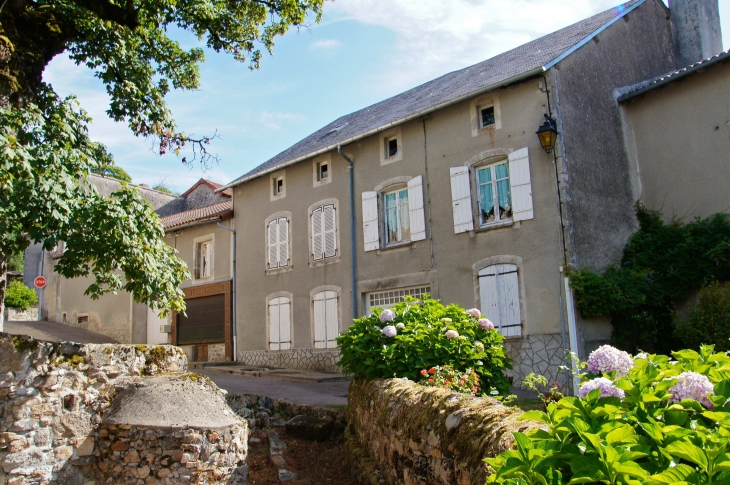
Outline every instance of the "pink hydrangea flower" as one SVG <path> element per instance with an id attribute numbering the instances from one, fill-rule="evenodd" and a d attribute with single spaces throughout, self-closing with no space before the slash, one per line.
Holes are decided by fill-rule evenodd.
<path id="1" fill-rule="evenodd" d="M 633 360 L 630 354 L 609 345 L 603 345 L 591 353 L 588 359 L 588 368 L 589 372 L 598 375 L 615 371 L 617 376 L 626 376 L 633 366 Z"/>
<path id="2" fill-rule="evenodd" d="M 481 313 L 479 309 L 475 308 L 473 308 L 468 310 L 465 312 L 478 320 L 481 316 Z"/>
<path id="3" fill-rule="evenodd" d="M 614 383 L 609 379 L 601 377 L 602 378 L 597 378 L 584 383 L 579 390 L 579 394 L 581 398 L 585 398 L 590 392 L 596 389 L 599 389 L 601 393 L 601 397 L 618 397 L 622 399 L 626 396 L 623 390 L 616 387 Z"/>
<path id="4" fill-rule="evenodd" d="M 714 387 L 708 378 L 704 375 L 693 372 L 683 372 L 677 377 L 678 382 L 667 391 L 672 394 L 670 401 L 676 403 L 686 399 L 694 400 L 699 402 L 709 409 L 714 407 L 708 396 L 714 393 Z"/>
<path id="5" fill-rule="evenodd" d="M 489 320 L 485 318 L 478 320 L 478 323 L 481 328 L 485 330 L 494 329 L 494 324 Z"/>
<path id="6" fill-rule="evenodd" d="M 395 318 L 395 314 L 392 310 L 388 309 L 385 309 L 380 315 L 380 322 L 383 323 L 392 322 Z"/>
<path id="7" fill-rule="evenodd" d="M 459 335 L 457 331 L 453 330 L 449 330 L 445 332 L 445 336 L 449 339 L 451 339 L 459 337 Z"/>
<path id="8" fill-rule="evenodd" d="M 394 337 L 397 335 L 397 331 L 396 327 L 392 325 L 389 325 L 384 327 L 381 331 L 386 337 Z"/>

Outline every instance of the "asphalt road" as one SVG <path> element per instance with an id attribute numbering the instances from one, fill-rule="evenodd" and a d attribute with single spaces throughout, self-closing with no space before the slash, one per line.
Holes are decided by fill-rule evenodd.
<path id="1" fill-rule="evenodd" d="M 29 335 L 39 340 L 54 341 L 67 341 L 81 343 L 119 343 L 114 340 L 103 335 L 80 328 L 60 323 L 43 321 L 9 321 L 4 323 L 4 332 L 15 335 Z"/>
<path id="2" fill-rule="evenodd" d="M 271 397 L 298 403 L 314 405 L 346 405 L 349 382 L 332 382 L 310 383 L 295 382 L 222 373 L 212 372 L 205 369 L 196 369 L 192 372 L 203 374 L 209 377 L 221 388 L 232 394 L 243 393 Z"/>

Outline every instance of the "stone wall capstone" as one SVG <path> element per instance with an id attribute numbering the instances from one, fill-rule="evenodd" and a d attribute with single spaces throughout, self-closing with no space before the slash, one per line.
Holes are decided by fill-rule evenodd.
<path id="1" fill-rule="evenodd" d="M 0 482 L 12 485 L 71 484 L 98 483 L 148 485 L 183 483 L 245 483 L 248 426 L 225 403 L 224 392 L 203 376 L 185 373 L 188 361 L 180 349 L 170 346 L 53 343 L 0 333 Z M 195 407 L 184 390 L 196 388 Z M 191 410 L 189 420 L 181 410 L 177 415 L 169 410 L 175 407 Z M 193 417 L 202 413 L 206 426 L 198 426 Z"/>
<path id="2" fill-rule="evenodd" d="M 519 420 L 522 411 L 504 406 L 494 399 L 474 397 L 442 389 L 422 386 L 406 379 L 390 379 L 370 380 L 358 378 L 351 383 L 347 410 L 346 449 L 357 478 L 362 484 L 445 485 L 483 485 L 489 472 L 483 458 L 495 456 L 513 445 L 512 431 L 523 432 L 543 426 L 539 423 Z"/>

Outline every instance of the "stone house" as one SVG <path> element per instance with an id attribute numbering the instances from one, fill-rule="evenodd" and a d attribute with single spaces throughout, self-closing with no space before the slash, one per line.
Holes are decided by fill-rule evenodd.
<path id="1" fill-rule="evenodd" d="M 505 336 L 509 354 L 515 361 L 515 383 L 534 370 L 564 383 L 557 370 L 567 349 L 582 355 L 610 339 L 611 325 L 603 320 L 582 320 L 574 309 L 565 267 L 599 269 L 615 259 L 637 226 L 634 214 L 633 176 L 623 142 L 624 128 L 613 91 L 678 68 L 675 40 L 680 32 L 685 40 L 703 36 L 691 11 L 681 23 L 671 16 L 693 2 L 674 0 L 672 12 L 659 0 L 633 0 L 478 64 L 448 74 L 379 103 L 337 119 L 224 187 L 233 190 L 234 225 L 248 228 L 239 237 L 237 260 L 246 273 L 237 277 L 238 360 L 248 364 L 334 370 L 338 354 L 334 339 L 357 317 L 376 307 L 388 307 L 410 295 L 430 294 L 443 301 L 482 309 Z M 553 118 L 558 133 L 554 149 L 546 151 L 534 133 L 545 119 Z"/>
<path id="2" fill-rule="evenodd" d="M 219 221 L 232 222 L 231 191 L 214 192 L 222 185 L 202 179 L 180 196 L 160 192 L 143 185 L 138 186 L 141 196 L 150 203 L 161 218 L 166 231 L 166 243 L 176 249 L 179 257 L 186 261 L 192 278 L 181 285 L 188 305 L 187 314 L 161 318 L 145 304 L 135 302 L 131 294 L 126 292 L 105 295 L 95 301 L 83 294 L 92 281 L 91 277 L 66 279 L 54 272 L 53 267 L 63 255 L 62 244 L 52 252 L 42 252 L 39 244 L 26 249 L 26 276 L 31 280 L 41 273 L 48 279 L 47 287 L 39 291 L 41 319 L 80 327 L 109 336 L 121 343 L 178 344 L 185 350 L 190 359 L 223 360 L 232 356 L 231 302 L 232 254 L 232 233 L 218 225 Z M 117 180 L 91 174 L 87 180 L 102 194 L 109 195 L 122 184 Z"/>

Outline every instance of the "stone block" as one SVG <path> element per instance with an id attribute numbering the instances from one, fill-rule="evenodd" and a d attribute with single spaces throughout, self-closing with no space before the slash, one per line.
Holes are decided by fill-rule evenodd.
<path id="1" fill-rule="evenodd" d="M 92 437 L 87 437 L 77 443 L 76 448 L 76 454 L 80 457 L 89 456 L 93 454 L 95 445 L 95 439 Z"/>

